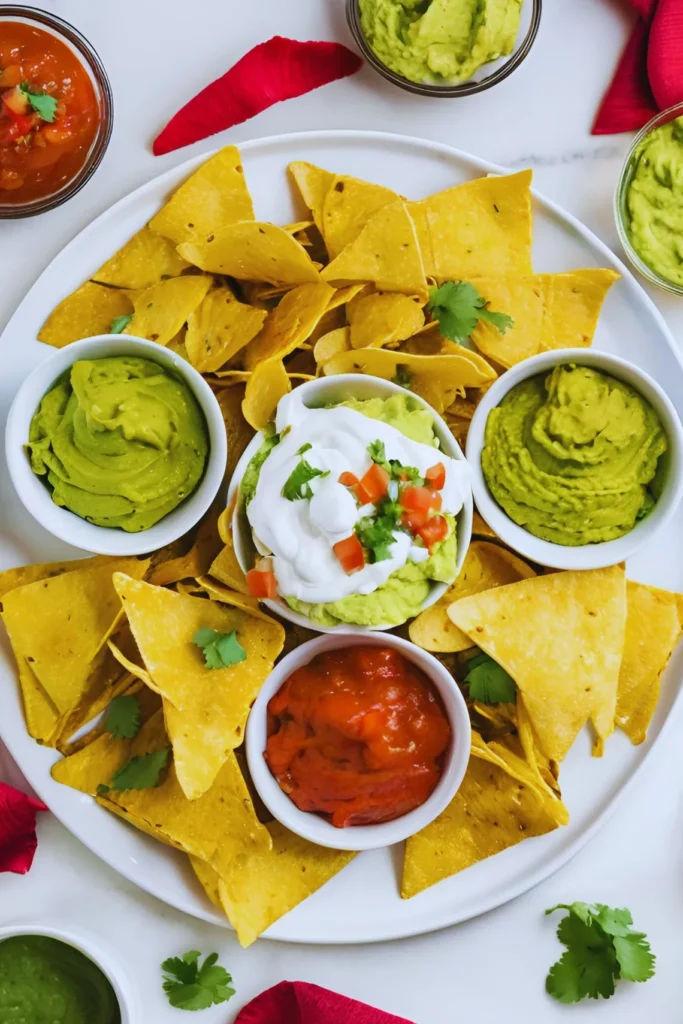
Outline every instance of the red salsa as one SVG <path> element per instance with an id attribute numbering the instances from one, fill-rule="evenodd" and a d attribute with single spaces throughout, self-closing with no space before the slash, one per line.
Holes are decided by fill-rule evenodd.
<path id="1" fill-rule="evenodd" d="M 266 760 L 278 783 L 299 809 L 321 814 L 336 827 L 373 824 L 393 820 L 424 804 L 435 788 L 442 774 L 442 761 L 451 741 L 451 728 L 439 696 L 426 675 L 394 648 L 356 646 L 322 653 L 291 675 L 269 702 Z"/>
<path id="2" fill-rule="evenodd" d="M 60 39 L 27 23 L 4 21 L 0 24 L 0 205 L 25 203 L 56 193 L 77 175 L 86 161 L 100 125 L 101 109 L 90 75 L 75 53 Z"/>

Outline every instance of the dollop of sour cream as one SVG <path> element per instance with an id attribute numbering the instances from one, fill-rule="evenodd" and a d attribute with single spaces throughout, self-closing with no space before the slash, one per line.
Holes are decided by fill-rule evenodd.
<path id="1" fill-rule="evenodd" d="M 307 408 L 295 390 L 279 402 L 275 427 L 282 438 L 268 456 L 261 469 L 255 493 L 247 507 L 247 516 L 258 552 L 272 556 L 279 594 L 312 603 L 329 603 L 353 594 L 368 595 L 384 584 L 390 575 L 410 561 L 421 562 L 429 556 L 426 548 L 416 545 L 409 533 L 396 529 L 389 558 L 370 564 L 349 575 L 343 570 L 332 545 L 352 535 L 357 521 L 375 511 L 372 505 L 359 508 L 352 492 L 338 481 L 341 473 L 350 472 L 360 479 L 373 464 L 367 449 L 377 439 L 384 443 L 387 458 L 418 469 L 422 475 L 438 461 L 445 466 L 445 483 L 441 490 L 443 514 L 457 515 L 469 489 L 469 469 L 464 461 L 456 461 L 432 446 L 411 440 L 391 425 L 343 405 L 330 408 Z M 283 487 L 303 457 L 313 467 L 328 475 L 314 477 L 309 484 L 313 497 L 291 500 L 283 496 Z M 312 445 L 303 454 L 299 454 L 303 445 Z"/>

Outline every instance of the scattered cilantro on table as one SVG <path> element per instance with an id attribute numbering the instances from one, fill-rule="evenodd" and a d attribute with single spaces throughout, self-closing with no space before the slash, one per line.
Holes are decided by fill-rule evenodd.
<path id="1" fill-rule="evenodd" d="M 114 739 L 133 739 L 140 730 L 140 707 L 136 695 L 120 695 L 113 698 L 110 702 L 105 713 L 104 724 L 106 730 Z"/>
<path id="2" fill-rule="evenodd" d="M 237 638 L 236 630 L 229 633 L 222 633 L 209 628 L 200 628 L 193 637 L 193 643 L 202 649 L 204 655 L 206 667 L 210 669 L 226 668 L 243 661 L 247 659 L 247 653 Z"/>
<path id="3" fill-rule="evenodd" d="M 496 328 L 501 334 L 514 325 L 514 320 L 506 314 L 492 311 L 488 307 L 488 303 L 471 283 L 462 281 L 446 281 L 441 286 L 431 288 L 427 308 L 439 325 L 439 329 L 442 336 L 459 343 L 471 336 L 479 320 L 484 320 Z"/>
<path id="4" fill-rule="evenodd" d="M 199 961 L 200 951 L 192 950 L 187 952 L 182 957 L 171 957 L 165 960 L 161 966 L 163 973 L 163 988 L 171 1005 L 176 1008 L 189 1011 L 201 1010 L 227 1001 L 236 993 L 232 985 L 232 977 L 224 968 L 217 964 L 218 954 L 214 952 L 208 955 L 200 966 Z"/>
<path id="5" fill-rule="evenodd" d="M 19 87 L 20 92 L 25 96 L 31 107 L 39 116 L 43 120 L 49 123 L 53 123 L 55 119 L 57 106 L 57 98 L 40 91 L 32 90 L 28 82 L 23 82 Z"/>
<path id="6" fill-rule="evenodd" d="M 118 316 L 113 319 L 110 328 L 110 334 L 118 334 L 122 333 L 132 320 L 134 315 L 133 313 Z"/>
<path id="7" fill-rule="evenodd" d="M 632 929 L 632 917 L 629 910 L 611 908 L 605 905 L 576 902 L 569 905 L 561 904 L 546 911 L 548 915 L 557 910 L 565 910 L 569 913 L 560 921 L 557 931 L 558 940 L 568 948 L 551 968 L 546 980 L 546 991 L 557 1000 L 567 1004 L 577 1002 L 584 998 L 609 998 L 615 993 L 615 981 L 622 979 L 639 982 L 645 982 L 655 974 L 655 958 L 645 935 Z"/>
<path id="8" fill-rule="evenodd" d="M 497 662 L 482 651 L 467 662 L 468 673 L 464 682 L 468 684 L 470 698 L 481 703 L 490 704 L 515 702 L 517 693 L 517 688 L 513 679 Z"/>
<path id="9" fill-rule="evenodd" d="M 291 501 L 312 498 L 313 492 L 310 486 L 310 481 L 317 477 L 323 478 L 329 476 L 329 470 L 324 472 L 310 465 L 302 456 L 300 461 L 287 479 L 282 490 L 282 496 Z M 304 444 L 298 454 L 309 449 Z"/>
<path id="10" fill-rule="evenodd" d="M 109 790 L 118 791 L 153 788 L 157 786 L 163 769 L 167 763 L 171 747 L 164 747 L 163 749 L 143 755 L 133 757 L 114 774 L 108 786 L 102 785 L 98 786 L 96 793 L 100 796 L 106 795 Z"/>

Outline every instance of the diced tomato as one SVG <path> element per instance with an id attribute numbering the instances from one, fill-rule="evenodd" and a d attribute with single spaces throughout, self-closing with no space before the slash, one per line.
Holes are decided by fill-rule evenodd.
<path id="1" fill-rule="evenodd" d="M 345 471 L 340 474 L 338 481 L 345 486 L 350 487 L 355 487 L 358 483 L 358 477 L 351 472 Z"/>
<path id="2" fill-rule="evenodd" d="M 355 532 L 349 537 L 334 544 L 333 549 L 342 567 L 347 574 L 351 574 L 363 568 L 365 563 L 364 553 L 363 548 Z"/>
<path id="3" fill-rule="evenodd" d="M 387 494 L 390 478 L 389 474 L 383 467 L 374 462 L 358 483 L 355 488 L 358 499 L 362 505 L 369 503 L 377 503 Z"/>
<path id="4" fill-rule="evenodd" d="M 277 582 L 272 566 L 272 559 L 268 558 L 261 558 L 257 562 L 255 567 L 247 572 L 246 577 L 247 586 L 250 594 L 259 599 L 274 599 L 277 595 Z"/>
<path id="5" fill-rule="evenodd" d="M 402 491 L 399 500 L 403 508 L 412 511 L 426 511 L 431 509 L 437 511 L 442 507 L 442 498 L 440 494 L 430 488 L 415 486 L 406 486 Z"/>
<path id="6" fill-rule="evenodd" d="M 2 93 L 1 100 L 8 114 L 15 119 L 29 114 L 30 110 L 30 103 L 25 93 L 17 86 Z"/>
<path id="7" fill-rule="evenodd" d="M 441 490 L 445 483 L 445 467 L 443 463 L 439 462 L 427 470 L 424 477 L 432 489 L 436 490 Z"/>
<path id="8" fill-rule="evenodd" d="M 417 534 L 420 528 L 425 525 L 429 517 L 429 510 L 404 510 L 401 516 L 401 521 L 413 534 Z"/>
<path id="9" fill-rule="evenodd" d="M 417 530 L 418 534 L 427 548 L 431 551 L 434 546 L 445 539 L 448 533 L 448 523 L 444 516 L 440 515 L 436 515 L 430 517 L 424 525 Z"/>

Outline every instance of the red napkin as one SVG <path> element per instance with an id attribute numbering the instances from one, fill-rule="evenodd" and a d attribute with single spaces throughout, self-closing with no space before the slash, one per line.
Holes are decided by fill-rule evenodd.
<path id="1" fill-rule="evenodd" d="M 617 67 L 615 74 L 600 107 L 591 134 L 610 134 L 639 129 L 658 112 L 683 101 L 683 0 L 628 0 L 638 14 L 638 22 Z"/>
<path id="2" fill-rule="evenodd" d="M 238 1014 L 235 1024 L 411 1024 L 411 1022 L 309 983 L 297 982 L 283 982 L 258 996 Z"/>
<path id="3" fill-rule="evenodd" d="M 37 846 L 36 825 L 36 813 L 49 810 L 45 804 L 0 781 L 0 872 L 27 873 L 31 866 Z"/>

